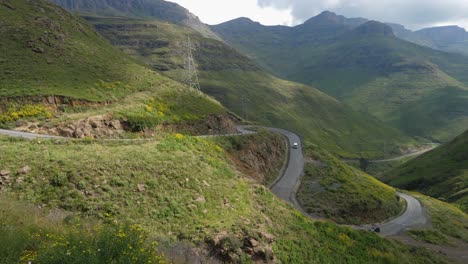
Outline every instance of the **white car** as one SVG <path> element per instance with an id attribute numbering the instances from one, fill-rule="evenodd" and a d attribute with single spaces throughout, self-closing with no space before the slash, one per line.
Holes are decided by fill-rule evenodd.
<path id="1" fill-rule="evenodd" d="M 293 142 L 292 148 L 294 149 L 298 149 L 299 145 L 296 141 L 294 144 Z"/>

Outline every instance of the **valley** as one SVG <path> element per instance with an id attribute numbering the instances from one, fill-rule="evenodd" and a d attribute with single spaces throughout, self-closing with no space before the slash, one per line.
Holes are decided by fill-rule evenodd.
<path id="1" fill-rule="evenodd" d="M 326 11 L 295 26 L 265 26 L 248 18 L 240 18 L 217 25 L 209 25 L 179 4 L 162 0 L 0 0 L 0 203 L 0 263 L 410 263 L 465 263 L 468 247 L 466 203 L 466 131 L 468 127 L 468 57 L 464 56 L 464 31 L 451 27 L 438 27 L 411 32 L 398 24 L 382 23 L 362 18 L 348 18 Z"/>

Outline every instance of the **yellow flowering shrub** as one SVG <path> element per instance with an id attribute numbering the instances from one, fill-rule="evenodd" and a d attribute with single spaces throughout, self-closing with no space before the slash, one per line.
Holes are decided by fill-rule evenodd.
<path id="1" fill-rule="evenodd" d="M 6 111 L 7 112 L 1 113 L 0 114 L 0 123 L 13 122 L 21 119 L 33 117 L 42 117 L 51 118 L 52 116 L 52 111 L 45 106 L 43 105 L 33 105 L 29 104 L 16 108 L 11 108 Z"/>

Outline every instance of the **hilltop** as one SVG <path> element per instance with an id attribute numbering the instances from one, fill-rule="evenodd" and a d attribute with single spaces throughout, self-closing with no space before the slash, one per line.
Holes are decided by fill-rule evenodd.
<path id="1" fill-rule="evenodd" d="M 384 174 L 383 180 L 393 186 L 410 190 L 416 190 L 433 197 L 442 199 L 456 204 L 466 213 L 468 209 L 467 183 L 468 179 L 468 133 L 467 131 L 450 142 L 403 164 L 399 167 Z"/>
<path id="2" fill-rule="evenodd" d="M 277 27 L 263 26 L 257 23 L 239 23 L 238 19 L 212 27 L 226 42 L 255 60 L 261 65 L 283 78 L 315 87 L 349 105 L 356 111 L 367 113 L 384 122 L 410 135 L 428 138 L 435 141 L 448 141 L 465 130 L 468 125 L 467 99 L 468 91 L 468 80 L 463 72 L 468 71 L 468 57 L 446 53 L 410 43 L 396 37 L 394 32 L 390 26 L 379 22 L 360 19 L 348 19 L 329 12 L 325 12 L 300 25 L 293 27 Z"/>
<path id="3" fill-rule="evenodd" d="M 468 33 L 465 29 L 455 25 L 451 26 L 432 27 L 415 31 L 407 30 L 404 26 L 396 24 L 387 24 L 392 27 L 397 37 L 419 45 L 426 46 L 431 48 L 448 52 L 459 53 L 464 55 L 468 55 Z"/>

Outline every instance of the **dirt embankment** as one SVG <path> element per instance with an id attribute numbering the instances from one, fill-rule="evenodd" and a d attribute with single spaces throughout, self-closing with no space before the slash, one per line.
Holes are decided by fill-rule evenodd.
<path id="1" fill-rule="evenodd" d="M 282 136 L 271 132 L 261 131 L 257 134 L 247 136 L 227 138 L 218 139 L 220 143 L 227 151 L 231 159 L 239 170 L 244 174 L 262 184 L 269 185 L 273 183 L 278 178 L 280 171 L 283 167 L 287 154 L 286 152 L 287 148 L 285 138 Z"/>
<path id="2" fill-rule="evenodd" d="M 59 123 L 57 119 L 47 120 L 17 121 L 15 130 L 25 132 L 44 134 L 75 138 L 120 138 L 124 132 L 131 130 L 126 122 L 116 118 L 111 114 L 102 114 L 74 120 L 60 121 Z M 162 131 L 166 132 L 181 133 L 189 135 L 211 135 L 236 133 L 236 126 L 241 120 L 232 114 L 226 112 L 221 114 L 214 114 L 202 119 L 194 121 L 184 121 L 177 123 L 162 123 L 156 128 L 138 132 L 139 136 L 144 137 L 150 137 Z M 62 96 L 29 96 L 25 97 L 16 97 L 0 98 L 0 113 L 11 108 L 16 108 L 23 105 L 42 105 L 46 107 L 58 117 L 62 115 L 66 109 L 96 109 L 114 103 L 113 101 L 99 102 L 94 102 L 83 100 L 74 99 Z"/>
<path id="3" fill-rule="evenodd" d="M 127 124 L 109 114 L 104 114 L 85 118 L 77 120 L 73 120 L 62 122 L 41 122 L 37 121 L 29 122 L 19 122 L 15 130 L 24 132 L 28 132 L 74 138 L 118 138 L 122 137 L 124 133 L 130 130 Z M 202 120 L 191 122 L 186 122 L 175 124 L 162 124 L 156 129 L 149 129 L 136 133 L 142 137 L 151 137 L 161 131 L 187 134 L 192 135 L 225 134 L 236 132 L 236 122 L 235 118 L 228 114 L 221 114 L 209 116 Z"/>

